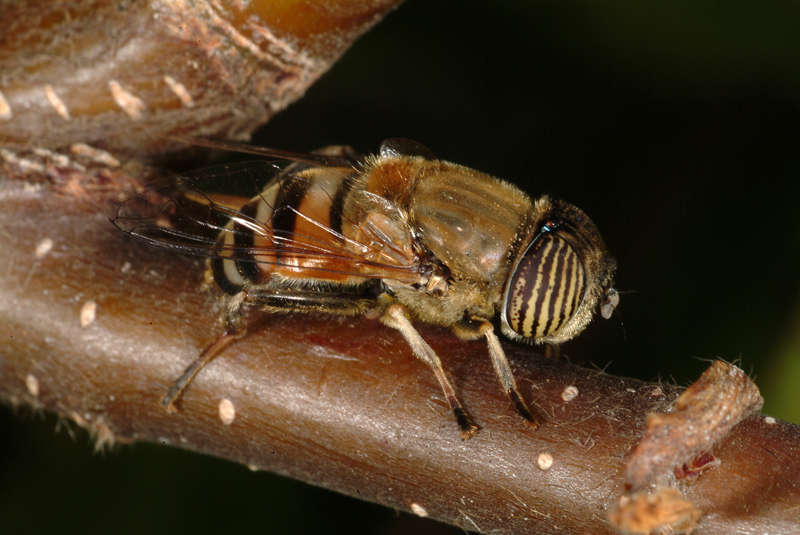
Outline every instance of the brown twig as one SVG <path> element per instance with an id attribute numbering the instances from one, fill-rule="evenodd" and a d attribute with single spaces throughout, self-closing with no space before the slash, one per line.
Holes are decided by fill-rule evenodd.
<path id="1" fill-rule="evenodd" d="M 252 313 L 253 331 L 203 372 L 187 392 L 177 415 L 168 415 L 159 402 L 168 387 L 193 357 L 218 332 L 217 307 L 200 289 L 203 263 L 135 243 L 114 229 L 98 209 L 99 198 L 74 198 L 28 191 L 19 183 L 3 184 L 0 245 L 8 260 L 0 279 L 0 336 L 4 343 L 0 367 L 0 395 L 11 402 L 46 408 L 89 428 L 102 441 L 159 441 L 281 473 L 344 493 L 482 531 L 503 530 L 518 533 L 615 533 L 606 517 L 624 491 L 624 463 L 645 433 L 647 413 L 666 411 L 681 393 L 676 387 L 623 379 L 543 358 L 530 348 L 505 345 L 524 395 L 549 417 L 543 427 L 533 433 L 523 425 L 496 383 L 483 344 L 460 342 L 444 331 L 421 328 L 421 332 L 441 356 L 467 408 L 484 429 L 471 441 L 461 441 L 433 376 L 411 354 L 398 335 L 370 320 L 305 317 L 264 317 Z M 704 472 L 684 494 L 703 514 L 694 533 L 796 532 L 800 499 L 800 427 L 752 414 L 713 447 L 720 466 Z M 37 225 L 28 225 L 30 214 L 37 214 Z"/>
<path id="2" fill-rule="evenodd" d="M 159 153 L 167 148 L 155 133 L 178 132 L 235 136 L 246 134 L 303 92 L 350 44 L 396 2 L 341 1 L 325 20 L 264 11 L 243 14 L 237 6 L 265 7 L 269 3 L 99 2 L 63 5 L 50 2 L 5 3 L 0 31 L 0 70 L 4 75 L 0 111 L 3 171 L 15 176 L 45 176 L 58 193 L 24 182 L 0 182 L 0 247 L 5 261 L 0 270 L 0 399 L 46 409 L 92 430 L 99 444 L 132 441 L 164 442 L 284 474 L 345 493 L 447 521 L 469 529 L 545 533 L 614 533 L 608 517 L 628 490 L 624 469 L 647 429 L 647 414 L 671 409 L 681 389 L 623 379 L 541 358 L 532 348 L 505 345 L 525 397 L 549 417 L 536 433 L 526 429 L 496 384 L 483 344 L 460 342 L 442 330 L 420 329 L 441 356 L 465 404 L 484 430 L 467 443 L 461 441 L 434 379 L 394 333 L 369 320 L 306 317 L 250 318 L 258 327 L 205 370 L 188 391 L 177 415 L 166 415 L 159 402 L 169 385 L 218 331 L 216 302 L 201 291 L 202 263 L 133 243 L 111 227 L 100 208 L 112 191 L 96 189 L 142 175 L 114 157 Z M 658 512 L 637 530 L 681 522 L 695 533 L 795 533 L 800 515 L 800 428 L 753 414 L 726 433 L 707 433 L 715 440 L 694 458 L 672 457 L 676 479 L 652 492 L 650 477 L 638 481 L 633 503 Z M 66 53 L 52 53 L 55 42 L 46 36 L 72 36 Z"/>

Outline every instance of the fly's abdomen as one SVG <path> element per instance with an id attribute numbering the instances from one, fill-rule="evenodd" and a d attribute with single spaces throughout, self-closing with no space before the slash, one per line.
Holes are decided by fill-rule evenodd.
<path id="1" fill-rule="evenodd" d="M 248 286 L 263 284 L 274 275 L 286 278 L 346 283 L 357 283 L 363 280 L 353 274 L 347 255 L 348 245 L 341 233 L 341 207 L 352 184 L 351 175 L 341 170 L 314 167 L 300 172 L 283 174 L 271 182 L 258 196 L 254 197 L 237 212 L 218 237 L 224 251 L 210 262 L 216 282 L 228 293 L 235 293 Z"/>

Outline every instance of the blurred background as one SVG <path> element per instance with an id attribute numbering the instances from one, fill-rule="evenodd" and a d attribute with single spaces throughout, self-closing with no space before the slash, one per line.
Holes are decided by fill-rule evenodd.
<path id="1" fill-rule="evenodd" d="M 764 413 L 800 424 L 800 185 L 800 4 L 792 2 L 671 2 L 666 5 L 623 2 L 408 1 L 359 41 L 303 98 L 268 124 L 253 140 L 258 144 L 300 151 L 343 142 L 362 152 L 374 152 L 385 137 L 411 137 L 432 149 L 439 156 L 512 181 L 534 196 L 548 194 L 579 206 L 594 220 L 619 264 L 615 285 L 623 293 L 618 317 L 595 321 L 584 334 L 561 349 L 574 363 L 603 368 L 610 374 L 689 385 L 716 357 L 736 362 L 757 382 L 765 399 Z M 388 534 L 457 533 L 461 530 L 351 499 L 270 474 L 250 472 L 240 465 L 143 443 L 96 455 L 84 432 L 29 411 L 1 407 L 0 418 L 0 523 L 6 533 L 100 532 L 157 534 L 229 532 Z"/>

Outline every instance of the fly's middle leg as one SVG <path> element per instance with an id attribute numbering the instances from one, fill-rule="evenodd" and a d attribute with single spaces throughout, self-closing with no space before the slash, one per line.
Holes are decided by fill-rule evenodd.
<path id="1" fill-rule="evenodd" d="M 534 429 L 538 428 L 541 423 L 540 418 L 536 417 L 528 407 L 519 392 L 509 364 L 492 324 L 488 322 L 482 322 L 477 330 L 486 338 L 491 360 L 497 376 L 504 390 L 515 407 L 518 413 L 523 417 L 525 424 Z"/>

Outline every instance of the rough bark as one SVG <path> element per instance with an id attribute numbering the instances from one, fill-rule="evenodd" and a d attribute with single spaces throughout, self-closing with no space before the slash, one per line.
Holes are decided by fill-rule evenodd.
<path id="1" fill-rule="evenodd" d="M 111 0 L 82 0 L 66 3 L 46 0 L 2 1 L 0 10 L 0 145 L 15 153 L 40 148 L 59 151 L 80 142 L 121 155 L 163 154 L 173 148 L 162 137 L 171 132 L 242 139 L 301 95 L 358 38 L 401 0 L 268 1 L 202 0 L 152 0 L 141 2 Z"/>

